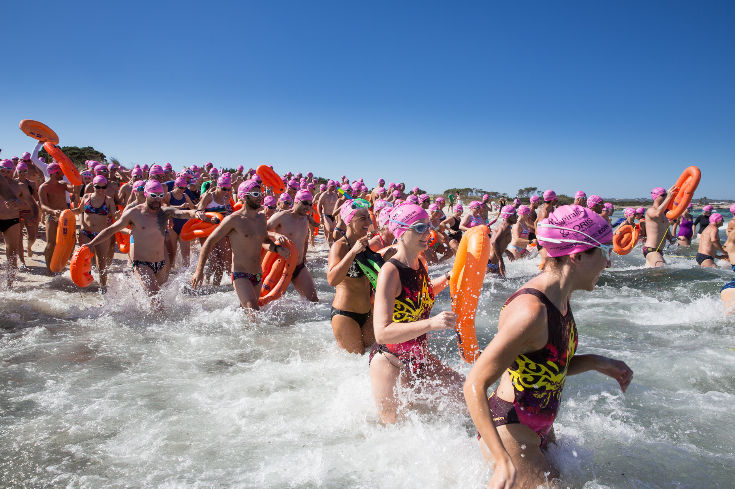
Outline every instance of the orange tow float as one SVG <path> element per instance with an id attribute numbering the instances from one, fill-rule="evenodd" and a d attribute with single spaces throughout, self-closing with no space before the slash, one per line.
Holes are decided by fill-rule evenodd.
<path id="1" fill-rule="evenodd" d="M 260 165 L 256 170 L 257 175 L 259 176 L 263 184 L 264 185 L 272 188 L 274 193 L 277 195 L 285 192 L 285 187 L 282 180 L 275 171 L 266 165 Z"/>
<path id="2" fill-rule="evenodd" d="M 699 168 L 695 166 L 691 166 L 685 169 L 675 184 L 678 188 L 675 192 L 667 207 L 669 209 L 665 216 L 669 219 L 676 219 L 682 215 L 691 202 L 694 193 L 701 179 L 701 172 Z"/>
<path id="3" fill-rule="evenodd" d="M 298 260 L 298 250 L 292 241 L 287 239 L 285 246 L 290 252 L 289 258 L 285 259 L 276 252 L 267 251 L 261 262 L 262 274 L 262 285 L 260 297 L 257 304 L 261 307 L 281 297 L 285 292 L 290 282 Z"/>
<path id="4" fill-rule="evenodd" d="M 76 216 L 70 209 L 66 209 L 59 215 L 54 252 L 49 267 L 53 273 L 58 273 L 63 271 L 69 261 L 76 244 Z"/>
<path id="5" fill-rule="evenodd" d="M 118 232 L 115 235 L 116 242 L 121 253 L 125 254 L 129 253 L 130 249 L 130 235 L 126 233 Z M 124 211 L 124 206 L 118 204 L 117 209 L 120 211 Z M 128 229 L 130 228 L 128 225 Z"/>
<path id="6" fill-rule="evenodd" d="M 196 238 L 204 238 L 209 236 L 219 224 L 204 222 L 198 219 L 189 219 L 184 225 L 181 231 L 180 237 L 185 241 L 190 241 Z M 206 216 L 219 219 L 219 223 L 223 220 L 223 216 L 219 213 L 207 212 Z"/>
<path id="7" fill-rule="evenodd" d="M 613 242 L 614 252 L 621 256 L 629 254 L 638 241 L 639 235 L 638 227 L 627 224 L 620 227 L 615 233 L 613 237 Z"/>
<path id="8" fill-rule="evenodd" d="M 93 255 L 91 251 L 88 247 L 84 246 L 78 249 L 74 254 L 71 260 L 70 269 L 72 281 L 78 286 L 82 288 L 86 287 L 93 282 L 93 277 L 91 273 L 91 264 Z"/>
<path id="9" fill-rule="evenodd" d="M 457 337 L 460 356 L 466 363 L 474 363 L 480 352 L 475 327 L 475 317 L 481 289 L 487 268 L 490 251 L 490 240 L 487 226 L 481 225 L 472 228 L 463 236 L 458 249 L 451 275 L 450 286 L 450 292 L 452 300 L 452 310 L 458 315 L 457 324 Z"/>
<path id="10" fill-rule="evenodd" d="M 32 138 L 45 142 L 47 141 L 53 144 L 58 144 L 59 140 L 58 135 L 51 129 L 43 123 L 33 120 L 22 120 L 19 125 L 20 129 L 27 135 Z"/>
<path id="11" fill-rule="evenodd" d="M 75 186 L 82 185 L 83 182 L 80 173 L 72 161 L 56 146 L 50 142 L 44 143 L 44 148 L 48 153 L 60 166 L 64 174 L 70 183 Z"/>

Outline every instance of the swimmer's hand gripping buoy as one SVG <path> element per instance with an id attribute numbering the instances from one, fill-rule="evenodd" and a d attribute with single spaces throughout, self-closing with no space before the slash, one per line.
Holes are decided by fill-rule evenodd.
<path id="1" fill-rule="evenodd" d="M 470 364 L 474 363 L 480 352 L 475 327 L 475 316 L 480 294 L 486 271 L 490 252 L 490 240 L 487 226 L 481 225 L 472 228 L 464 234 L 458 248 L 450 280 L 450 294 L 452 301 L 452 310 L 458 315 L 456 329 L 458 346 L 460 355 L 464 361 Z"/>
<path id="2" fill-rule="evenodd" d="M 261 307 L 281 297 L 285 292 L 289 285 L 298 260 L 298 250 L 292 241 L 286 238 L 286 245 L 281 245 L 289 250 L 290 254 L 288 259 L 284 258 L 276 252 L 268 251 L 262 259 L 261 265 L 262 271 L 262 283 L 260 297 L 257 304 Z"/>
<path id="3" fill-rule="evenodd" d="M 216 228 L 223 219 L 223 215 L 219 213 L 207 212 L 205 215 L 216 220 L 214 223 L 206 222 L 196 219 L 189 219 L 182 228 L 180 236 L 183 241 L 190 241 L 196 238 L 201 238 L 208 237 Z"/>
<path id="4" fill-rule="evenodd" d="M 699 168 L 695 166 L 691 166 L 685 169 L 675 184 L 678 188 L 675 192 L 667 207 L 668 211 L 665 216 L 669 219 L 676 219 L 682 215 L 692 200 L 694 192 L 697 188 L 701 178 L 701 172 Z"/>

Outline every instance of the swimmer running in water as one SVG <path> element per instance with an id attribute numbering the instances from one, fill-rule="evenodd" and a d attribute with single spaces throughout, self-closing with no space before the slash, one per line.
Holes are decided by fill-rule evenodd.
<path id="1" fill-rule="evenodd" d="M 457 315 L 448 310 L 430 318 L 435 296 L 448 285 L 449 273 L 431 280 L 425 267 L 419 258 L 420 253 L 428 247 L 430 227 L 428 213 L 418 205 L 405 204 L 391 211 L 389 224 L 391 231 L 398 240 L 397 254 L 385 263 L 379 273 L 375 297 L 374 318 L 375 344 L 370 355 L 369 366 L 371 388 L 382 423 L 397 422 L 401 403 L 395 394 L 397 385 L 408 386 L 418 379 L 425 379 L 445 391 L 459 404 L 463 404 L 461 388 L 463 376 L 443 364 L 429 352 L 427 335 L 429 331 L 451 330 L 455 328 Z"/>
<path id="2" fill-rule="evenodd" d="M 730 282 L 725 284 L 721 290 L 721 299 L 725 307 L 726 314 L 730 315 L 735 314 L 735 277 Z M 735 257 L 735 232 L 731 232 L 728 236 L 724 246 L 725 252 L 730 256 Z M 735 271 L 735 260 L 730 261 L 734 273 Z"/>
<path id="3" fill-rule="evenodd" d="M 544 453 L 549 443 L 555 441 L 553 424 L 558 412 L 566 377 L 594 370 L 615 379 L 624 393 L 632 380 L 633 372 L 624 362 L 596 355 L 577 355 L 578 339 L 576 326 L 570 305 L 571 294 L 577 290 L 593 291 L 603 270 L 610 266 L 612 230 L 605 220 L 589 209 L 573 205 L 561 207 L 537 225 L 537 238 L 547 251 L 547 264 L 543 271 L 510 296 L 501 310 L 497 333 L 478 358 L 468 376 L 464 390 L 470 413 L 477 429 L 481 453 L 494 466 L 489 488 L 528 488 L 545 487 L 560 474 Z M 487 391 L 499 379 L 500 383 L 488 398 Z"/>
<path id="4" fill-rule="evenodd" d="M 512 225 L 511 232 L 512 239 L 508 246 L 508 250 L 512 255 L 515 260 L 523 257 L 528 254 L 527 247 L 530 243 L 529 236 L 531 228 L 530 229 L 529 218 L 531 209 L 524 205 L 520 205 L 517 211 L 518 219 L 516 223 Z"/>
<path id="5" fill-rule="evenodd" d="M 669 222 L 666 217 L 667 207 L 669 202 L 673 197 L 673 191 L 679 188 L 673 185 L 668 191 L 660 187 L 654 188 L 651 192 L 653 203 L 652 207 L 647 210 L 645 214 L 646 240 L 643 249 L 643 255 L 646 259 L 647 266 L 654 268 L 664 266 L 666 263 L 663 257 L 664 249 L 664 242 L 669 232 Z"/>
<path id="6" fill-rule="evenodd" d="M 499 274 L 501 277 L 505 277 L 505 266 L 503 258 L 503 254 L 507 252 L 507 248 L 512 239 L 512 226 L 517 223 L 518 218 L 516 209 L 511 205 L 507 205 L 501 209 L 500 216 L 503 221 L 500 225 L 493 229 L 492 235 L 490 239 L 490 251 L 488 265 L 488 270 L 493 273 Z M 512 261 L 516 258 L 508 252 L 508 258 Z"/>
<path id="7" fill-rule="evenodd" d="M 719 235 L 719 229 L 724 223 L 724 219 L 722 215 L 718 213 L 712 213 L 709 218 L 709 225 L 700 236 L 698 252 L 695 259 L 700 266 L 708 268 L 718 268 L 715 262 L 716 259 L 725 260 L 729 259 L 728 254 L 722 247 Z M 723 255 L 717 255 L 718 250 Z"/>
<path id="8" fill-rule="evenodd" d="M 693 227 L 694 223 L 692 213 L 691 215 L 692 204 L 690 203 L 682 215 L 676 220 L 672 234 L 676 235 L 680 246 L 690 246 L 693 235 Z"/>

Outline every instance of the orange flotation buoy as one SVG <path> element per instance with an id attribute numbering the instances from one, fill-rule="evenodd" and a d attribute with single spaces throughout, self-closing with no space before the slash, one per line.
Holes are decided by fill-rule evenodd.
<path id="1" fill-rule="evenodd" d="M 315 221 L 317 225 L 314 229 L 314 234 L 315 238 L 318 235 L 320 222 L 320 218 L 317 207 L 317 203 L 314 203 L 313 206 L 314 213 L 313 211 L 312 216 Z"/>
<path id="2" fill-rule="evenodd" d="M 72 281 L 78 286 L 83 288 L 86 287 L 92 283 L 94 279 L 91 273 L 91 264 L 93 255 L 90 249 L 85 246 L 81 246 L 74 254 L 71 260 L 70 269 Z"/>
<path id="3" fill-rule="evenodd" d="M 33 120 L 22 120 L 19 125 L 20 129 L 27 135 L 32 138 L 45 142 L 47 141 L 58 145 L 59 141 L 58 135 L 51 129 L 43 123 Z"/>
<path id="4" fill-rule="evenodd" d="M 180 237 L 185 241 L 190 241 L 196 238 L 208 237 L 219 224 L 204 222 L 198 219 L 189 219 L 184 225 L 181 231 Z M 211 218 L 218 218 L 220 223 L 223 219 L 223 215 L 219 213 L 207 212 L 206 215 Z"/>
<path id="5" fill-rule="evenodd" d="M 675 184 L 679 189 L 674 191 L 674 195 L 667 206 L 668 210 L 665 216 L 669 219 L 676 219 L 682 215 L 691 202 L 694 193 L 697 188 L 701 178 L 701 172 L 699 168 L 695 166 L 691 166 L 685 169 Z"/>
<path id="6" fill-rule="evenodd" d="M 70 209 L 66 209 L 60 214 L 58 222 L 55 243 L 55 247 L 49 267 L 53 273 L 58 273 L 64 270 L 74 250 L 76 242 L 76 216 Z"/>
<path id="7" fill-rule="evenodd" d="M 437 242 L 437 235 L 435 231 L 433 230 L 430 231 L 430 236 L 429 245 L 430 247 L 434 246 Z"/>
<path id="8" fill-rule="evenodd" d="M 115 235 L 116 242 L 121 253 L 125 254 L 129 253 L 130 249 L 130 235 L 126 233 L 118 232 Z M 124 210 L 124 206 L 118 204 L 117 209 L 120 210 Z M 128 230 L 130 227 L 128 225 Z"/>
<path id="9" fill-rule="evenodd" d="M 457 324 L 457 337 L 460 356 L 466 363 L 474 363 L 480 352 L 475 327 L 475 317 L 481 289 L 487 268 L 490 252 L 490 240 L 487 226 L 480 225 L 472 228 L 464 234 L 458 248 L 450 280 L 450 294 L 452 301 L 452 310 L 458 315 Z"/>
<path id="10" fill-rule="evenodd" d="M 263 185 L 267 186 L 272 188 L 274 193 L 279 194 L 285 192 L 285 187 L 282 180 L 276 172 L 267 165 L 260 165 L 256 170 L 257 175 L 259 176 L 261 180 Z"/>
<path id="11" fill-rule="evenodd" d="M 70 183 L 75 186 L 82 185 L 83 182 L 79 171 L 71 160 L 56 146 L 50 142 L 44 143 L 44 148 L 48 153 L 60 166 L 64 174 Z"/>
<path id="12" fill-rule="evenodd" d="M 298 260 L 298 250 L 293 242 L 287 239 L 285 246 L 290 252 L 289 258 L 285 259 L 276 252 L 267 251 L 261 262 L 262 274 L 262 285 L 260 297 L 257 304 L 261 307 L 281 297 L 285 293 L 290 282 Z"/>
<path id="13" fill-rule="evenodd" d="M 637 228 L 631 225 L 627 224 L 620 227 L 615 233 L 613 237 L 613 245 L 615 253 L 622 256 L 629 254 L 636 244 L 639 237 L 639 232 Z"/>

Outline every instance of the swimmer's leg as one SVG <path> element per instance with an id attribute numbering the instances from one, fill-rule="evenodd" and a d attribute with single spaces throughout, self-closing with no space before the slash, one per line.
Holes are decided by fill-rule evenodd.
<path id="1" fill-rule="evenodd" d="M 547 486 L 553 489 L 560 489 L 552 480 L 560 477 L 558 470 L 547 460 L 539 445 L 541 440 L 534 431 L 522 424 L 501 425 L 496 428 L 505 449 L 510 456 L 516 469 L 516 475 L 514 487 L 533 488 L 540 486 L 546 488 Z M 479 439 L 479 445 L 484 458 L 494 467 L 494 459 L 483 439 Z"/>
<path id="2" fill-rule="evenodd" d="M 297 292 L 303 297 L 312 302 L 318 302 L 317 292 L 311 276 L 307 267 L 304 267 L 296 278 L 292 279 L 292 283 Z"/>
<path id="3" fill-rule="evenodd" d="M 724 289 L 721 293 L 721 298 L 725 307 L 726 315 L 735 315 L 735 288 Z"/>
<path id="4" fill-rule="evenodd" d="M 466 403 L 464 396 L 463 388 L 465 380 L 465 376 L 455 371 L 441 362 L 438 358 L 429 353 L 425 359 L 425 364 L 420 377 L 438 382 L 438 390 L 444 394 L 448 394 L 454 402 L 464 407 Z"/>
<path id="5" fill-rule="evenodd" d="M 647 267 L 654 268 L 665 266 L 666 264 L 662 254 L 657 252 L 651 252 L 647 254 L 646 259 Z"/>
<path id="6" fill-rule="evenodd" d="M 397 421 L 399 409 L 401 404 L 396 395 L 395 389 L 399 382 L 404 386 L 409 380 L 409 376 L 403 370 L 398 359 L 393 354 L 375 354 L 370 363 L 369 369 L 372 393 L 382 422 L 386 424 L 391 424 Z"/>
<path id="7" fill-rule="evenodd" d="M 45 259 L 47 270 L 47 275 L 52 275 L 50 268 L 50 263 L 54 252 L 56 239 L 56 235 L 58 226 L 58 222 L 52 219 L 46 219 L 46 247 L 44 251 Z"/>
<path id="8" fill-rule="evenodd" d="M 257 287 L 253 287 L 252 282 L 247 279 L 237 279 L 232 283 L 238 297 L 241 307 L 248 309 L 259 310 L 258 299 L 261 289 L 261 284 L 259 283 Z"/>
<path id="9" fill-rule="evenodd" d="M 361 328 L 353 318 L 339 314 L 335 314 L 331 319 L 331 324 L 335 338 L 339 347 L 351 353 L 363 355 L 367 348 L 371 348 L 374 342 L 374 339 L 371 316 Z"/>
<path id="10" fill-rule="evenodd" d="M 22 236 L 22 232 L 21 223 L 17 223 L 0 234 L 4 237 L 6 246 L 7 268 L 7 286 L 9 290 L 12 286 L 18 268 L 17 261 L 19 254 L 22 253 L 22 244 L 19 249 L 18 241 L 19 236 Z"/>

